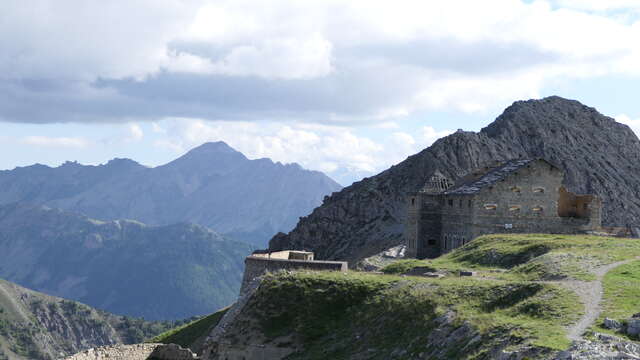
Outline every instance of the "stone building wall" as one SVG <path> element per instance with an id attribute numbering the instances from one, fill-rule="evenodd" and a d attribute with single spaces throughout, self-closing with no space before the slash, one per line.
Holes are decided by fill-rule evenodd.
<path id="1" fill-rule="evenodd" d="M 562 184 L 564 175 L 563 171 L 543 160 L 536 160 L 518 168 L 507 176 L 473 192 L 448 191 L 437 194 L 418 192 L 409 195 L 409 215 L 406 229 L 408 256 L 421 258 L 437 256 L 462 246 L 480 235 L 499 233 L 548 233 L 571 234 L 601 228 L 601 203 L 598 197 L 590 195 L 577 195 L 566 191 Z"/>
<path id="2" fill-rule="evenodd" d="M 267 272 L 275 272 L 281 270 L 301 270 L 299 269 L 313 270 L 348 271 L 348 266 L 347 262 L 331 261 L 312 261 L 270 258 L 253 256 L 248 256 L 245 260 L 245 269 L 240 293 L 242 293 L 248 284 L 254 279 Z"/>

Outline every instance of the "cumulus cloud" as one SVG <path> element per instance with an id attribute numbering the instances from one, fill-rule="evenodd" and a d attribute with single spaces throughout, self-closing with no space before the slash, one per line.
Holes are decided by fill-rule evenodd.
<path id="1" fill-rule="evenodd" d="M 623 114 L 619 115 L 614 118 L 619 122 L 627 125 L 635 132 L 636 136 L 640 137 L 640 119 L 633 119 L 627 115 Z"/>
<path id="2" fill-rule="evenodd" d="M 89 143 L 86 139 L 75 137 L 58 137 L 36 136 L 26 136 L 28 137 L 21 138 L 19 142 L 24 144 L 43 147 L 62 148 L 83 148 L 88 147 Z"/>
<path id="3" fill-rule="evenodd" d="M 144 132 L 139 124 L 133 123 L 129 124 L 128 123 L 127 130 L 128 133 L 125 139 L 126 142 L 136 142 L 142 140 L 144 136 Z"/>
<path id="4" fill-rule="evenodd" d="M 415 135 L 396 131 L 389 137 L 378 143 L 363 135 L 357 134 L 350 128 L 339 126 L 331 126 L 308 123 L 284 123 L 272 122 L 260 125 L 252 122 L 236 121 L 217 121 L 213 122 L 196 119 L 168 119 L 162 123 L 168 130 L 167 137 L 156 141 L 156 145 L 181 153 L 208 141 L 224 141 L 250 158 L 260 158 L 267 157 L 273 160 L 288 163 L 296 162 L 307 168 L 325 172 L 345 185 L 363 176 L 374 174 L 404 159 L 408 156 L 428 146 L 438 138 L 447 135 L 452 131 L 436 131 L 432 128 L 425 127 Z"/>
<path id="5" fill-rule="evenodd" d="M 253 1 L 249 0 L 135 0 L 117 3 L 92 0 L 79 4 L 49 0 L 33 0 L 28 7 L 15 2 L 0 2 L 0 47 L 0 120 L 19 122 L 79 122 L 152 121 L 163 116 L 242 121 L 298 119 L 324 124 L 383 123 L 426 109 L 443 109 L 475 112 L 498 108 L 516 99 L 535 97 L 549 81 L 615 74 L 640 75 L 640 23 L 596 11 L 638 6 L 629 0 L 570 0 L 525 2 L 520 0 L 395 1 L 370 0 L 303 2 L 292 0 Z"/>
<path id="6" fill-rule="evenodd" d="M 559 5 L 571 8 L 578 9 L 597 11 L 620 10 L 640 10 L 640 3 L 635 0 L 608 0 L 604 1 L 600 0 L 558 0 Z"/>

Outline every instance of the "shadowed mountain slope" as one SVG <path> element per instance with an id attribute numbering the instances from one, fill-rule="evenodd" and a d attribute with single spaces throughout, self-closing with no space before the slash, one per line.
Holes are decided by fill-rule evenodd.
<path id="1" fill-rule="evenodd" d="M 316 252 L 317 258 L 356 261 L 401 243 L 406 209 L 406 193 L 421 188 L 429 177 L 437 170 L 455 181 L 474 169 L 493 162 L 517 158 L 543 157 L 559 165 L 566 171 L 565 184 L 570 191 L 577 193 L 596 193 L 604 200 L 603 224 L 608 225 L 628 225 L 640 223 L 640 142 L 630 128 L 578 102 L 557 97 L 551 97 L 540 100 L 518 101 L 508 108 L 494 122 L 477 133 L 460 131 L 436 141 L 432 146 L 379 174 L 356 183 L 329 197 L 308 216 L 302 218 L 294 230 L 287 234 L 278 234 L 270 242 L 270 250 L 291 249 L 308 249 Z"/>
<path id="2" fill-rule="evenodd" d="M 148 226 L 138 222 L 124 220 L 104 222 L 45 206 L 16 203 L 0 206 L 0 277 L 45 293 L 79 301 L 114 313 L 133 316 L 142 316 L 148 319 L 177 319 L 210 312 L 234 302 L 239 290 L 242 274 L 244 257 L 253 250 L 250 245 L 227 239 L 204 227 L 185 223 L 163 226 Z"/>
<path id="3" fill-rule="evenodd" d="M 204 144 L 162 167 L 148 168 L 128 159 L 115 159 L 101 166 L 85 166 L 70 161 L 54 169 L 40 164 L 0 172 L 0 205 L 21 201 L 37 203 L 80 213 L 95 218 L 108 220 L 135 219 L 151 225 L 165 225 L 180 222 L 192 222 L 215 229 L 219 232 L 263 247 L 274 233 L 291 230 L 301 216 L 306 215 L 328 195 L 342 187 L 321 172 L 305 170 L 296 164 L 285 165 L 266 159 L 251 160 L 222 142 Z"/>
<path id="4" fill-rule="evenodd" d="M 21 287 L 11 282 L 0 280 L 0 360 L 13 359 L 44 360 L 55 359 L 86 349 L 99 346 L 123 343 L 127 344 L 136 343 L 176 325 L 172 322 L 151 322 L 119 316 L 95 309 L 80 303 L 47 295 Z"/>

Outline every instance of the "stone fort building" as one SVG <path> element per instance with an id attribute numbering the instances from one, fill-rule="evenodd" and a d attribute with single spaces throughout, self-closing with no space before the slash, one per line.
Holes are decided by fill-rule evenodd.
<path id="1" fill-rule="evenodd" d="M 516 159 L 495 166 L 479 169 L 454 184 L 437 170 L 422 189 L 408 195 L 408 216 L 405 231 L 406 257 L 433 258 L 465 244 L 480 235 L 496 233 L 579 233 L 601 229 L 601 200 L 595 195 L 577 195 L 567 191 L 563 185 L 564 171 L 557 166 L 543 159 Z"/>

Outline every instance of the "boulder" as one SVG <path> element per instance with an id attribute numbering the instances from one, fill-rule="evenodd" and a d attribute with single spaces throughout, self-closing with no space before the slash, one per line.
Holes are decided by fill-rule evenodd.
<path id="1" fill-rule="evenodd" d="M 629 319 L 627 324 L 626 333 L 631 336 L 640 336 L 640 318 L 632 318 L 630 319 Z"/>
<path id="2" fill-rule="evenodd" d="M 191 350 L 182 348 L 182 347 L 176 344 L 164 344 L 156 347 L 149 357 L 149 359 L 156 360 L 191 360 L 196 359 L 196 356 Z"/>
<path id="3" fill-rule="evenodd" d="M 605 328 L 613 330 L 619 330 L 622 328 L 622 324 L 618 321 L 614 319 L 606 318 L 605 317 L 603 324 Z"/>

